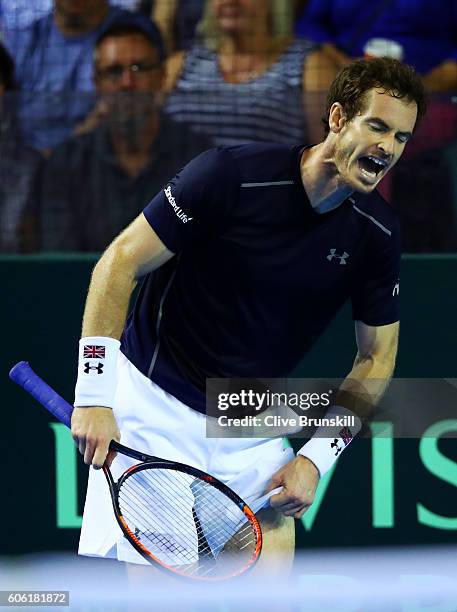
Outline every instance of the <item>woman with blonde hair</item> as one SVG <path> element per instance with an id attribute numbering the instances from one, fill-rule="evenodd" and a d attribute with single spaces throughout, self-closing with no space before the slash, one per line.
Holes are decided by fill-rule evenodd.
<path id="1" fill-rule="evenodd" d="M 207 0 L 204 15 L 199 27 L 200 40 L 194 44 L 188 52 L 178 52 L 171 56 L 168 63 L 168 89 L 170 93 L 164 110 L 176 121 L 186 122 L 193 130 L 210 136 L 215 145 L 233 145 L 251 141 L 300 142 L 308 139 L 303 101 L 303 91 L 315 88 L 315 72 L 309 59 L 313 46 L 308 40 L 293 40 L 293 3 L 288 0 Z"/>

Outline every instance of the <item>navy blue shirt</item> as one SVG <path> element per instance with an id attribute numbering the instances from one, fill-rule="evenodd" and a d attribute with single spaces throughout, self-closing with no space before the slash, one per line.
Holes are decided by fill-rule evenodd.
<path id="1" fill-rule="evenodd" d="M 205 412 L 205 383 L 207 377 L 281 377 L 290 372 L 319 337 L 344 302 L 351 298 L 354 318 L 372 326 L 393 323 L 399 319 L 398 289 L 400 253 L 398 220 L 394 212 L 377 192 L 367 195 L 356 194 L 331 211 L 319 214 L 312 208 L 301 180 L 300 161 L 304 147 L 269 144 L 251 144 L 242 146 L 213 149 L 202 154 L 185 166 L 145 208 L 144 215 L 167 248 L 178 255 L 145 278 L 122 338 L 122 351 L 138 369 L 168 392 L 196 410 Z"/>

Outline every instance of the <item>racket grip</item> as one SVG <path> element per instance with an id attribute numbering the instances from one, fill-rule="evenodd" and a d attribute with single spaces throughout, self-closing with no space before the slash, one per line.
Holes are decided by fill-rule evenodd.
<path id="1" fill-rule="evenodd" d="M 19 385 L 47 409 L 53 415 L 61 422 L 69 428 L 71 427 L 71 415 L 74 408 L 56 392 L 44 381 L 37 375 L 26 361 L 21 361 L 12 368 L 9 374 L 10 379 Z"/>

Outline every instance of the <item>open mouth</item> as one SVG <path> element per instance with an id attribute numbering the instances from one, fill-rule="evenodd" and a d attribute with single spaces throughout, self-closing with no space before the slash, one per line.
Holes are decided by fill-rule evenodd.
<path id="1" fill-rule="evenodd" d="M 376 157 L 371 155 L 363 156 L 358 160 L 358 166 L 362 171 L 364 175 L 371 179 L 376 179 L 381 172 L 388 166 L 387 162 Z"/>

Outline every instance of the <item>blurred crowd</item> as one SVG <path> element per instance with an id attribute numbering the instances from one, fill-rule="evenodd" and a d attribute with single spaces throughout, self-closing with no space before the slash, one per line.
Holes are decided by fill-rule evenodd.
<path id="1" fill-rule="evenodd" d="M 391 55 L 416 67 L 429 93 L 429 110 L 399 164 L 382 182 L 380 191 L 401 216 L 404 252 L 451 252 L 457 250 L 457 6 L 456 0 L 215 0 L 19 0 L 0 0 L 0 253 L 27 253 L 57 251 L 100 252 L 145 206 L 158 190 L 190 159 L 210 147 L 266 140 L 275 142 L 313 144 L 325 137 L 321 117 L 328 88 L 336 73 L 353 58 Z"/>

